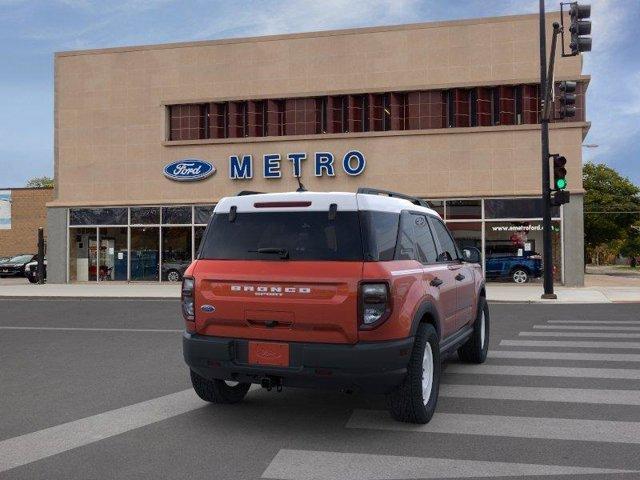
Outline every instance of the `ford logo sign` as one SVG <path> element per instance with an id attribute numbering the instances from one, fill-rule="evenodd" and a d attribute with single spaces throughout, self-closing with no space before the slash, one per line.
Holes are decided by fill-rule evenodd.
<path id="1" fill-rule="evenodd" d="M 163 172 L 166 177 L 172 180 L 179 181 L 194 181 L 203 179 L 215 173 L 216 169 L 211 163 L 197 159 L 184 159 L 170 163 L 165 166 Z"/>

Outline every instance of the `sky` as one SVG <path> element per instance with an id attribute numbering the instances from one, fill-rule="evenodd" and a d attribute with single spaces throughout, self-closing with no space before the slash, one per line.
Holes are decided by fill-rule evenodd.
<path id="1" fill-rule="evenodd" d="M 512 14 L 536 13 L 539 0 L 154 0 L 0 0 L 0 103 L 3 113 L 0 117 L 0 187 L 22 187 L 29 178 L 53 174 L 53 53 L 57 51 L 225 38 L 419 22 L 437 21 Z M 587 98 L 587 116 L 593 125 L 584 143 L 599 146 L 583 150 L 583 160 L 606 163 L 640 186 L 640 171 L 637 160 L 640 156 L 640 55 L 637 51 L 640 33 L 633 20 L 640 17 L 640 0 L 591 0 L 593 51 L 584 55 L 584 73 L 592 75 Z M 560 2 L 546 0 L 546 10 L 557 10 Z"/>

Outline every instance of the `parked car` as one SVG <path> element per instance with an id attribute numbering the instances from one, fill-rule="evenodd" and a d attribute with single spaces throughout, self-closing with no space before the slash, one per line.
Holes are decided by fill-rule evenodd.
<path id="1" fill-rule="evenodd" d="M 197 259 L 186 270 L 182 285 L 182 310 L 186 328 L 183 337 L 183 350 L 194 390 L 203 400 L 216 403 L 238 403 L 245 397 L 252 383 L 267 389 L 289 387 L 332 388 L 386 394 L 391 415 L 400 422 L 427 423 L 434 413 L 437 403 L 442 359 L 455 351 L 464 362 L 481 363 L 486 360 L 489 337 L 489 312 L 479 257 L 470 250 L 460 251 L 440 216 L 419 199 L 363 188 L 356 193 L 295 192 L 276 194 L 250 194 L 224 198 L 217 204 Z"/>
<path id="2" fill-rule="evenodd" d="M 177 282 L 181 281 L 185 271 L 191 262 L 191 260 L 170 260 L 168 261 L 163 261 L 162 270 L 162 279 L 168 281 L 173 282 Z"/>
<path id="3" fill-rule="evenodd" d="M 23 277 L 25 274 L 25 266 L 36 258 L 36 255 L 30 254 L 21 254 L 10 258 L 10 259 L 0 264 L 0 278 L 7 277 Z"/>
<path id="4" fill-rule="evenodd" d="M 38 261 L 36 255 L 36 260 L 29 263 L 25 266 L 25 275 L 29 281 L 29 282 L 33 284 L 38 283 Z M 43 263 L 44 267 L 43 274 L 44 272 L 44 278 L 46 281 L 47 269 L 47 261 L 46 256 Z"/>
<path id="5" fill-rule="evenodd" d="M 542 258 L 539 254 L 531 252 L 526 252 L 521 256 L 510 254 L 497 254 L 486 257 L 485 269 L 486 279 L 509 279 L 515 283 L 521 284 L 529 282 L 533 278 L 539 278 L 543 275 Z"/>

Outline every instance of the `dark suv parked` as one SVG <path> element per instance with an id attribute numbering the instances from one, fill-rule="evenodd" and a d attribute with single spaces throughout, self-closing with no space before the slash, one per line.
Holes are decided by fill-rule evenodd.
<path id="1" fill-rule="evenodd" d="M 7 277 L 25 277 L 25 268 L 26 264 L 31 262 L 37 258 L 36 255 L 30 254 L 21 254 L 13 257 L 3 263 L 0 263 L 0 278 Z"/>

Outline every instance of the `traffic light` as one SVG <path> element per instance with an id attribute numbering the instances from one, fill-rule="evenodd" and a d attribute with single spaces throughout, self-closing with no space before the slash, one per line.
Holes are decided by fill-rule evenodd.
<path id="1" fill-rule="evenodd" d="M 576 101 L 576 94 L 577 82 L 573 81 L 563 81 L 559 83 L 560 96 L 559 94 L 560 108 L 560 118 L 574 117 L 576 113 L 576 109 L 575 105 Z"/>
<path id="2" fill-rule="evenodd" d="M 562 205 L 570 202 L 570 193 L 567 191 L 556 191 L 553 195 L 551 201 L 551 205 L 554 206 L 560 206 Z"/>
<path id="3" fill-rule="evenodd" d="M 552 155 L 553 159 L 553 190 L 560 191 L 565 190 L 567 186 L 567 182 L 566 177 L 567 171 L 565 167 L 567 161 L 565 157 L 558 154 Z"/>
<path id="4" fill-rule="evenodd" d="M 573 55 L 576 55 L 582 52 L 586 52 L 591 51 L 592 39 L 585 35 L 590 35 L 591 31 L 591 22 L 587 20 L 590 17 L 591 5 L 580 5 L 576 2 L 571 4 L 569 13 L 571 20 L 569 30 L 571 35 L 570 48 Z"/>

